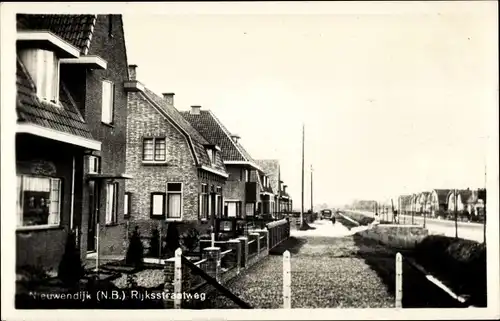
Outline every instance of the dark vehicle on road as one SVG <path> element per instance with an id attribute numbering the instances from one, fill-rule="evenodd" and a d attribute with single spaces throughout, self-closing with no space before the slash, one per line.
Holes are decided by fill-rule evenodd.
<path id="1" fill-rule="evenodd" d="M 333 217 L 332 212 L 330 209 L 325 209 L 321 211 L 321 214 L 322 218 L 329 219 L 331 219 Z"/>

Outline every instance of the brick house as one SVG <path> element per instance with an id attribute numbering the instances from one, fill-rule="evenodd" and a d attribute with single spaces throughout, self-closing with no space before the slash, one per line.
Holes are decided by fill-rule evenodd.
<path id="1" fill-rule="evenodd" d="M 431 216 L 435 216 L 443 213 L 448 210 L 447 209 L 447 204 L 448 200 L 447 197 L 450 191 L 450 189 L 434 189 L 429 196 L 430 198 L 431 206 L 430 204 L 431 210 Z"/>
<path id="2" fill-rule="evenodd" d="M 174 106 L 174 93 L 165 93 L 162 98 L 144 86 L 137 78 L 137 65 L 129 65 L 130 78 L 126 85 L 128 94 L 127 171 L 136 178 L 126 187 L 129 201 L 129 220 L 139 226 L 141 222 L 153 225 L 157 224 L 162 228 L 170 222 L 183 222 L 179 226 L 194 228 L 201 231 L 213 225 L 215 216 L 221 216 L 223 211 L 223 195 L 228 174 L 222 159 L 220 146 L 208 141 L 185 120 Z"/>
<path id="3" fill-rule="evenodd" d="M 223 216 L 243 218 L 261 213 L 261 192 L 264 192 L 262 185 L 259 178 L 263 174 L 262 170 L 239 142 L 240 136 L 231 134 L 215 115 L 209 110 L 201 110 L 201 106 L 192 106 L 190 111 L 181 111 L 182 116 L 206 139 L 221 147 L 221 155 L 224 163 L 229 174 L 223 195 L 224 199 L 224 207 Z"/>
<path id="4" fill-rule="evenodd" d="M 266 174 L 269 184 L 271 191 L 273 194 L 272 198 L 269 201 L 271 205 L 272 211 L 275 217 L 280 217 L 282 212 L 292 212 L 292 200 L 286 190 L 287 186 L 283 184 L 283 180 L 281 179 L 280 166 L 279 161 L 274 159 L 268 159 L 266 160 L 257 160 L 257 162 Z"/>
<path id="5" fill-rule="evenodd" d="M 55 269 L 63 253 L 68 229 L 77 229 L 82 259 L 87 252 L 95 250 L 96 223 L 100 225 L 101 254 L 119 254 L 123 252 L 124 229 L 122 225 L 124 208 L 124 181 L 126 140 L 126 96 L 122 82 L 127 79 L 127 61 L 121 15 L 28 15 L 17 15 L 17 104 L 16 157 L 18 189 L 17 208 L 18 215 L 17 244 L 17 266 L 33 264 Z"/>

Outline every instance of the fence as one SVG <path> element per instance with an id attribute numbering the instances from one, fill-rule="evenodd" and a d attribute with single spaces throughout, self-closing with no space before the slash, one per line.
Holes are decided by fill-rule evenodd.
<path id="1" fill-rule="evenodd" d="M 194 293 L 202 289 L 206 290 L 205 286 L 212 286 L 212 288 L 219 289 L 226 282 L 240 274 L 243 269 L 248 268 L 264 257 L 268 255 L 270 247 L 269 234 L 280 235 L 280 237 L 287 237 L 286 228 L 287 221 L 283 220 L 284 222 L 279 223 L 275 222 L 267 229 L 262 229 L 249 231 L 248 236 L 241 236 L 236 239 L 224 241 L 215 241 L 215 236 L 213 232 L 211 240 L 200 240 L 200 256 L 193 261 L 183 256 L 189 263 L 184 264 L 179 275 L 175 275 L 175 258 L 170 258 L 165 261 L 166 267 L 166 280 L 175 280 L 168 289 L 170 292 L 179 291 Z M 181 303 L 172 301 L 166 306 L 177 308 L 193 306 L 189 300 L 185 300 Z M 206 277 L 208 274 L 212 279 Z M 218 284 L 214 285 L 215 280 Z M 184 265 L 188 266 L 187 270 Z M 247 306 L 243 303 L 243 307 Z"/>
<path id="2" fill-rule="evenodd" d="M 165 284 L 165 292 L 174 294 L 171 296 L 164 297 L 164 306 L 179 309 L 185 307 L 192 307 L 196 305 L 196 295 L 185 296 L 186 291 L 193 293 L 193 280 L 203 280 L 197 283 L 195 288 L 198 289 L 203 285 L 208 284 L 214 287 L 218 291 L 242 308 L 252 308 L 251 306 L 236 296 L 221 284 L 220 262 L 221 256 L 220 248 L 215 247 L 205 248 L 204 257 L 200 262 L 193 263 L 183 255 L 180 248 L 175 251 L 175 257 L 167 260 L 165 270 L 165 276 L 167 281 Z M 199 266 L 204 264 L 204 269 Z M 168 282 L 168 280 L 173 280 L 173 282 Z"/>
<path id="3" fill-rule="evenodd" d="M 290 223 L 289 219 L 284 219 L 274 222 L 268 223 L 266 227 L 269 232 L 269 249 L 271 250 L 285 240 L 290 236 Z"/>

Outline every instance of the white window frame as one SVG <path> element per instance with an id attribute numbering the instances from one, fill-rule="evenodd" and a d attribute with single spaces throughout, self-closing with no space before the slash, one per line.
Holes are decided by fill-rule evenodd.
<path id="1" fill-rule="evenodd" d="M 17 229 L 20 230 L 40 229 L 55 228 L 61 226 L 62 202 L 63 204 L 62 195 L 62 179 L 57 177 L 51 177 L 43 176 L 31 175 L 17 174 L 17 192 L 18 194 L 16 198 L 17 202 Z M 23 225 L 23 218 L 24 214 L 23 209 L 24 202 L 23 181 L 23 177 L 29 178 L 33 178 L 46 179 L 50 180 L 50 184 L 49 209 L 49 216 L 51 215 L 50 210 L 50 204 L 52 201 L 52 184 L 57 181 L 58 187 L 58 219 L 57 223 L 52 224 L 34 225 Z"/>
<path id="2" fill-rule="evenodd" d="M 166 215 L 166 193 L 158 192 L 154 192 L 150 194 L 150 214 L 151 218 L 164 218 Z M 154 212 L 155 206 L 155 200 L 159 197 L 161 197 L 161 211 L 160 213 Z"/>
<path id="3" fill-rule="evenodd" d="M 116 182 L 106 182 L 106 197 L 105 220 L 105 224 L 109 225 L 118 224 L 118 206 L 119 184 Z M 113 193 L 112 197 L 110 197 L 110 187 L 112 187 Z"/>
<path id="4" fill-rule="evenodd" d="M 87 156 L 88 172 L 90 174 L 99 174 L 101 171 L 101 158 L 98 156 L 93 155 L 89 155 Z"/>
<path id="5" fill-rule="evenodd" d="M 201 187 L 202 185 L 201 190 L 199 197 L 200 197 L 199 214 L 199 218 L 204 221 L 208 220 L 210 218 L 209 213 L 210 209 L 209 204 L 210 193 L 209 195 L 208 185 L 202 182 Z M 207 206 L 208 206 L 207 210 L 206 217 L 204 217 L 203 209 L 204 207 L 204 197 L 206 198 Z M 206 192 L 204 192 L 204 188 L 206 188 Z"/>
<path id="6" fill-rule="evenodd" d="M 124 216 L 126 217 L 130 216 L 131 206 L 131 200 L 132 196 L 131 192 L 125 192 L 124 197 Z"/>
<path id="7" fill-rule="evenodd" d="M 184 202 L 183 198 L 184 194 L 184 184 L 181 182 L 167 182 L 166 185 L 166 195 L 165 220 L 168 221 L 182 221 L 183 219 Z M 170 217 L 169 214 L 169 194 L 180 194 L 180 217 Z M 169 185 L 170 184 L 180 184 L 180 191 L 169 191 L 168 187 Z"/>
<path id="8" fill-rule="evenodd" d="M 254 203 L 245 203 L 245 216 L 255 216 L 256 204 Z M 252 207 L 252 213 L 250 214 L 248 214 L 248 206 L 251 205 Z"/>
<path id="9" fill-rule="evenodd" d="M 238 213 L 237 212 L 238 208 L 237 204 L 239 204 L 235 201 L 225 201 L 225 207 L 226 205 L 228 210 L 227 213 L 227 217 L 230 218 L 236 218 L 238 217 Z M 230 215 L 230 210 L 229 212 L 230 204 L 234 204 L 234 207 L 235 211 L 234 216 Z"/>
<path id="10" fill-rule="evenodd" d="M 166 137 L 143 137 L 142 140 L 142 162 L 147 164 L 148 163 L 166 163 L 167 161 L 167 141 Z M 144 154 L 145 142 L 148 140 L 152 140 L 153 144 L 153 159 L 149 160 L 145 159 L 145 152 Z M 159 140 L 163 140 L 165 145 L 164 158 L 163 160 L 156 160 L 156 156 L 157 142 Z"/>
<path id="11" fill-rule="evenodd" d="M 102 80 L 102 84 L 101 89 L 102 92 L 101 97 L 101 122 L 110 125 L 114 124 L 114 116 L 115 110 L 114 109 L 115 101 L 114 103 L 115 97 L 115 85 L 112 81 L 108 80 Z M 110 87 L 108 92 L 110 97 L 106 97 L 105 86 L 110 85 Z"/>

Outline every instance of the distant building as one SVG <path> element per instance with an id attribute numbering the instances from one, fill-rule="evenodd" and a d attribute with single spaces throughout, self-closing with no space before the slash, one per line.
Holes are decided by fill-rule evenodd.
<path id="1" fill-rule="evenodd" d="M 192 106 L 190 111 L 183 111 L 181 113 L 185 120 L 194 128 L 207 140 L 221 147 L 221 157 L 229 175 L 223 192 L 224 204 L 223 216 L 228 217 L 252 217 L 261 213 L 261 193 L 265 192 L 259 177 L 265 174 L 255 161 L 245 149 L 239 141 L 240 137 L 236 134 L 232 134 L 210 110 L 201 110 L 201 106 Z"/>

